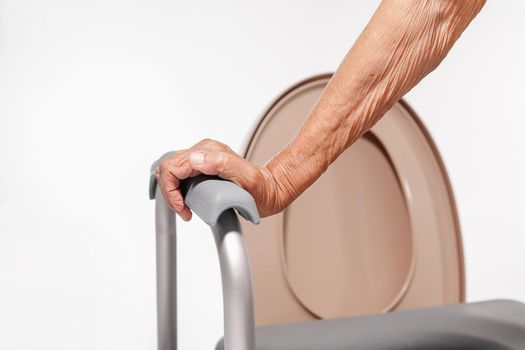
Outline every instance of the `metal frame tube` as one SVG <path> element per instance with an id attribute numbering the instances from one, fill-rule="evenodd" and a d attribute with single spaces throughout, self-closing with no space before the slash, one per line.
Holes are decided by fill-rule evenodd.
<path id="1" fill-rule="evenodd" d="M 245 240 L 236 213 L 232 208 L 221 214 L 216 225 L 211 228 L 216 242 L 220 265 L 223 293 L 224 315 L 224 350 L 255 350 L 255 329 L 252 282 L 249 256 Z"/>
<path id="2" fill-rule="evenodd" d="M 211 227 L 216 244 L 220 266 L 223 293 L 224 315 L 224 350 L 255 350 L 255 325 L 254 318 L 252 280 L 249 257 L 246 243 L 236 213 L 232 208 L 221 214 L 215 226 Z M 169 208 L 160 190 L 156 190 L 156 241 L 157 263 L 157 312 L 158 350 L 177 350 L 177 301 L 176 246 L 176 222 L 175 215 Z"/>
<path id="3" fill-rule="evenodd" d="M 168 206 L 159 188 L 157 188 L 155 199 L 156 233 L 157 286 L 157 324 L 158 346 L 158 350 L 177 350 L 177 294 L 176 253 L 176 222 L 175 215 Z"/>

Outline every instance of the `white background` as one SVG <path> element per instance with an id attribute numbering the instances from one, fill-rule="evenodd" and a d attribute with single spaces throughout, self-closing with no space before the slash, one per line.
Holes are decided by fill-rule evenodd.
<path id="1" fill-rule="evenodd" d="M 270 1 L 258 2 L 143 1 L 0 0 L 0 349 L 155 349 L 155 281 L 153 205 L 147 198 L 149 164 L 166 150 L 186 147 L 205 137 L 217 138 L 238 150 L 248 129 L 266 104 L 290 84 L 311 75 L 334 70 L 374 11 L 377 1 Z M 406 97 L 426 123 L 441 150 L 455 190 L 464 235 L 469 300 L 506 297 L 525 301 L 525 118 L 525 40 L 524 1 L 490 1 L 441 66 Z M 211 349 L 221 334 L 221 300 L 218 268 L 212 238 L 203 224 L 195 220 L 180 228 L 180 349 Z"/>

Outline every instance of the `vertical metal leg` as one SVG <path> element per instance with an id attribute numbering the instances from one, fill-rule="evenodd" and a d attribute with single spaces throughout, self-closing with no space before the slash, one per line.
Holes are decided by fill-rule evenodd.
<path id="1" fill-rule="evenodd" d="M 220 264 L 223 292 L 224 314 L 224 350 L 255 350 L 255 328 L 253 304 L 253 296 L 250 264 L 248 252 L 244 237 L 242 233 L 238 219 L 233 209 L 229 209 L 221 214 L 216 225 L 211 228 L 216 242 Z"/>
<path id="2" fill-rule="evenodd" d="M 157 313 L 158 347 L 159 350 L 177 350 L 177 293 L 176 262 L 176 224 L 175 215 L 169 208 L 159 188 L 157 188 L 155 199 L 156 199 L 156 245 L 157 267 Z"/>

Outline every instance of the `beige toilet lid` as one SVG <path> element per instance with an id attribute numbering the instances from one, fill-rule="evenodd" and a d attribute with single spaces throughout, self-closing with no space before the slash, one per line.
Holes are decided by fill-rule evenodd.
<path id="1" fill-rule="evenodd" d="M 433 142 L 414 112 L 403 102 L 395 105 L 380 122 L 334 162 L 323 176 L 282 213 L 265 219 L 257 226 L 243 224 L 251 254 L 254 284 L 256 323 L 262 325 L 285 323 L 320 318 L 324 319 L 384 312 L 399 309 L 438 305 L 462 301 L 464 297 L 463 262 L 460 231 L 453 197 L 445 170 Z M 258 164 L 265 164 L 292 139 L 327 84 L 330 74 L 306 80 L 292 87 L 275 101 L 263 115 L 245 149 L 246 158 Z"/>

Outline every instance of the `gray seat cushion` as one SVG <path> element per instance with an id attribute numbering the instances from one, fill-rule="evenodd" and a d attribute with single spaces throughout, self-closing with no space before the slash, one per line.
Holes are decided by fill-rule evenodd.
<path id="1" fill-rule="evenodd" d="M 256 350 L 417 350 L 525 350 L 525 304 L 513 301 L 499 300 L 494 301 L 466 304 L 460 304 L 397 312 L 381 315 L 355 317 L 331 320 L 313 321 L 278 326 L 258 327 L 256 331 Z M 223 339 L 216 345 L 216 350 L 224 350 Z"/>

